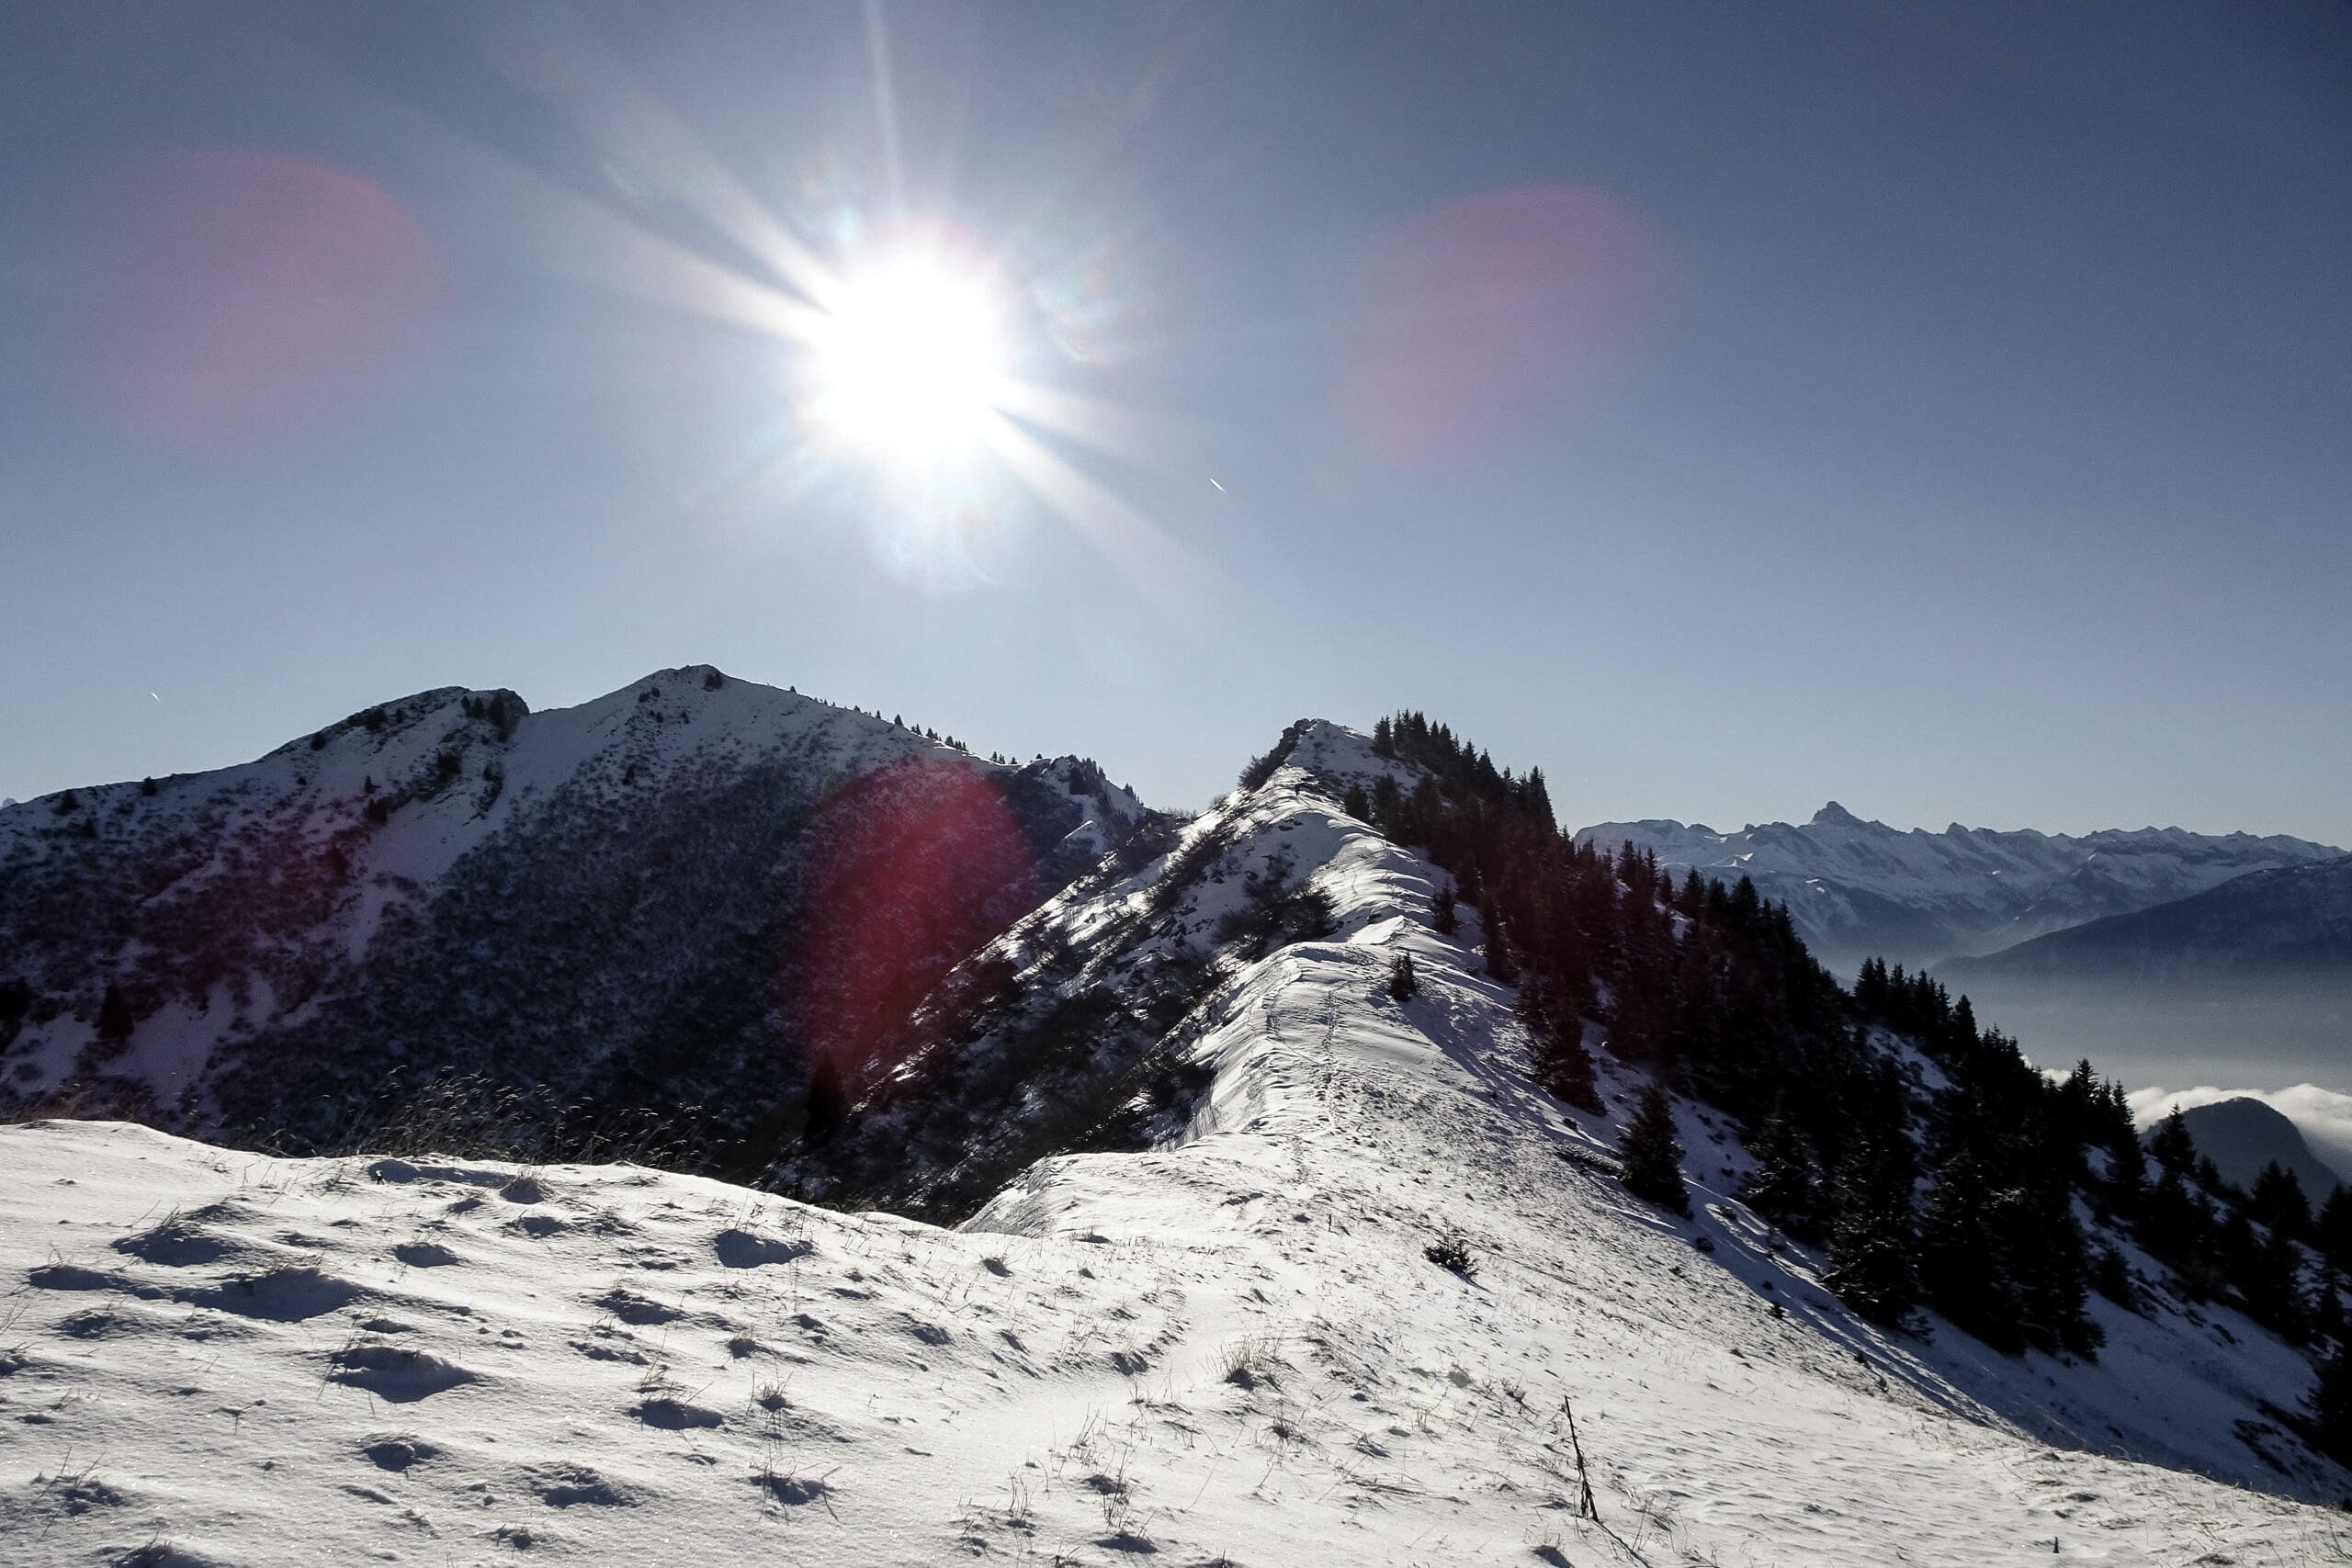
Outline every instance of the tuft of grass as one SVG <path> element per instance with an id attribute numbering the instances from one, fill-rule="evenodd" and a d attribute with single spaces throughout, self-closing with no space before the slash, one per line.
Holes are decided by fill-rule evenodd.
<path id="1" fill-rule="evenodd" d="M 31 1363 L 27 1341 L 9 1337 L 27 1310 L 27 1303 L 20 1301 L 11 1304 L 5 1314 L 0 1314 L 0 1377 L 13 1374 Z"/>
<path id="2" fill-rule="evenodd" d="M 119 1560 L 121 1568 L 171 1568 L 187 1561 L 169 1540 L 158 1532 Z"/>
<path id="3" fill-rule="evenodd" d="M 1123 1550 L 1138 1550 L 1149 1540 L 1143 1531 L 1135 1495 L 1135 1486 L 1127 1475 L 1127 1456 L 1123 1450 L 1115 1473 L 1094 1473 L 1087 1477 L 1084 1483 L 1101 1496 L 1104 1526 L 1109 1541 Z"/>
<path id="4" fill-rule="evenodd" d="M 1249 1391 L 1254 1391 L 1261 1386 L 1279 1386 L 1279 1340 L 1271 1332 L 1244 1336 L 1227 1348 L 1221 1361 L 1221 1381 Z"/>
<path id="5" fill-rule="evenodd" d="M 779 1470 L 771 1458 L 752 1473 L 752 1480 L 768 1500 L 787 1507 L 796 1507 L 813 1503 L 820 1504 L 837 1518 L 830 1499 L 833 1489 L 829 1483 L 830 1471 L 820 1476 L 805 1475 L 793 1469 Z"/>
<path id="6" fill-rule="evenodd" d="M 1459 1232 L 1449 1229 L 1435 1242 L 1425 1247 L 1424 1254 L 1429 1260 L 1466 1280 L 1475 1277 L 1479 1262 Z"/>

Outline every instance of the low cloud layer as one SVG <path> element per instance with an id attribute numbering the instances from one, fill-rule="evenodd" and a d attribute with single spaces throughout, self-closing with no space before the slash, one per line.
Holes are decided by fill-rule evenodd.
<path id="1" fill-rule="evenodd" d="M 2206 1086 L 2177 1090 L 2154 1087 L 2132 1092 L 2127 1099 L 2136 1121 L 2144 1128 L 2177 1109 L 2187 1109 L 2237 1098 L 2254 1099 L 2267 1104 L 2297 1123 L 2314 1154 L 2324 1163 L 2352 1181 L 2352 1097 L 2303 1082 L 2283 1089 L 2226 1089 Z"/>

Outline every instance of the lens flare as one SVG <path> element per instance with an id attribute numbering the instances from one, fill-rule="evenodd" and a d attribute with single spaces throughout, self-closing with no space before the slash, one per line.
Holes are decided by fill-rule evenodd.
<path id="1" fill-rule="evenodd" d="M 269 442 L 318 423 L 389 385 L 435 338 L 449 289 L 440 254 L 419 220 L 381 186 L 355 171 L 305 157 L 244 148 L 153 151 L 87 167 L 60 237 L 78 262 L 85 300 L 59 371 L 79 405 L 109 423 L 180 451 L 226 451 Z"/>
<path id="2" fill-rule="evenodd" d="M 859 1078 L 897 1065 L 895 1059 L 871 1060 L 902 1021 L 952 966 L 1001 931 L 1036 896 L 1032 850 L 996 781 L 960 762 L 912 760 L 857 778 L 827 801 L 810 832 L 813 871 L 801 914 L 804 946 L 786 981 L 807 1020 L 811 1055 Z"/>
<path id="3" fill-rule="evenodd" d="M 811 344 L 811 419 L 831 440 L 886 464 L 956 457 L 974 449 L 996 417 L 1005 389 L 1003 310 L 984 271 L 937 252 L 907 250 L 849 275 L 838 289 Z"/>
<path id="4" fill-rule="evenodd" d="M 1434 468 L 1475 458 L 1499 444 L 1529 434 L 1544 415 L 1604 388 L 1620 373 L 1657 310 L 1663 282 L 1663 251 L 1645 222 L 1620 198 L 1591 186 L 1542 186 L 1481 193 L 1419 212 L 1384 235 L 1362 268 L 1349 316 L 1339 391 L 1340 411 L 1348 426 L 1373 452 L 1403 468 Z"/>

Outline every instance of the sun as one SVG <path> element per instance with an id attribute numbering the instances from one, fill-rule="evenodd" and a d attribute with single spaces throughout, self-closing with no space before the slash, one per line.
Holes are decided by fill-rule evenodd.
<path id="1" fill-rule="evenodd" d="M 996 419 L 1007 382 L 1002 305 L 986 271 L 938 253 L 910 249 L 878 259 L 845 276 L 812 333 L 809 416 L 830 440 L 888 465 L 951 458 L 976 446 Z"/>

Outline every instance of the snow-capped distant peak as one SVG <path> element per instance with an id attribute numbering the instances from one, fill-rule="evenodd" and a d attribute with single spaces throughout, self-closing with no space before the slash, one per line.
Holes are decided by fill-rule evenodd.
<path id="1" fill-rule="evenodd" d="M 1647 849 L 1667 867 L 1751 876 L 1765 896 L 1786 902 L 1802 935 L 1824 960 L 1843 970 L 1871 955 L 1916 965 L 1989 952 L 2104 916 L 2131 912 L 2197 893 L 2249 872 L 2332 859 L 2341 851 L 2290 838 L 2191 834 L 2178 829 L 2109 829 L 2079 837 L 1952 825 L 1940 833 L 1899 829 L 1858 816 L 1833 799 L 1804 824 L 1753 824 L 1730 835 L 1667 819 L 1606 823 L 1581 829 L 1578 840 Z"/>

